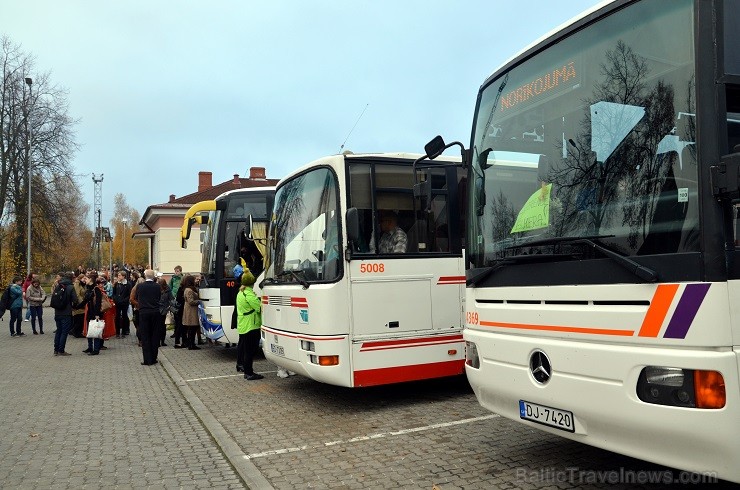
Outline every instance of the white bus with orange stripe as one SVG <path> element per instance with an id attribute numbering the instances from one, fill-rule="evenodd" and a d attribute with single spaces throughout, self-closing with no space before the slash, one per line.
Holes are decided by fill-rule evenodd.
<path id="1" fill-rule="evenodd" d="M 740 483 L 740 256 L 735 205 L 740 197 L 740 2 L 736 0 L 620 0 L 602 3 L 525 49 L 497 70 L 480 88 L 470 144 L 465 160 L 469 163 L 466 320 L 466 373 L 481 406 L 548 433 L 683 470 Z M 445 148 L 438 139 L 432 147 Z"/>
<path id="2" fill-rule="evenodd" d="M 279 366 L 321 382 L 348 387 L 362 387 L 464 374 L 464 343 L 462 337 L 464 285 L 464 273 L 462 241 L 464 221 L 463 203 L 464 175 L 459 166 L 459 160 L 447 159 L 449 166 L 416 169 L 416 180 L 412 164 L 418 154 L 340 154 L 311 162 L 285 178 L 278 185 L 269 236 L 268 263 L 263 288 L 263 349 L 267 358 Z M 382 234 L 378 218 L 380 212 L 393 212 L 408 241 L 405 252 L 382 253 L 378 242 Z M 428 192 L 414 196 L 414 181 L 426 184 Z"/>

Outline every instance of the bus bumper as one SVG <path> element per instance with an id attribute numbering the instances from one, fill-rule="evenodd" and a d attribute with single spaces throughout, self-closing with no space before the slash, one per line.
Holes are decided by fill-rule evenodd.
<path id="1" fill-rule="evenodd" d="M 675 349 L 622 345 L 590 343 L 509 335 L 466 329 L 463 334 L 466 341 L 474 343 L 478 353 L 479 368 L 466 365 L 467 376 L 479 402 L 482 406 L 503 416 L 559 436 L 645 460 L 698 473 L 710 472 L 723 480 L 740 481 L 740 425 L 737 418 L 740 411 L 740 393 L 738 377 L 738 353 L 730 349 Z M 724 377 L 727 399 L 722 409 L 687 408 L 646 403 L 638 398 L 636 388 L 639 376 L 645 366 L 665 366 L 719 371 Z M 520 413 L 520 400 L 573 413 L 576 429 L 572 432 L 521 419 Z M 536 349 L 544 352 L 550 360 L 551 379 L 545 384 L 538 383 L 533 376 L 530 360 Z"/>

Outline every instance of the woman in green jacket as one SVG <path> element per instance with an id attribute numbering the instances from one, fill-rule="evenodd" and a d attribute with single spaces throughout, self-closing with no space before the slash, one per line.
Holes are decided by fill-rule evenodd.
<path id="1" fill-rule="evenodd" d="M 254 293 L 253 288 L 256 279 L 249 269 L 245 269 L 241 277 L 241 286 L 236 298 L 237 322 L 237 328 L 239 335 L 239 340 L 237 350 L 237 371 L 243 371 L 245 380 L 258 380 L 264 377 L 254 372 L 253 367 L 253 359 L 259 347 L 261 322 L 261 299 Z"/>

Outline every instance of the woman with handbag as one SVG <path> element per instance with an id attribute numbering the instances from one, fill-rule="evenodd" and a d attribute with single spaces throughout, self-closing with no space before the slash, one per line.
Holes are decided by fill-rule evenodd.
<path id="1" fill-rule="evenodd" d="M 189 350 L 200 350 L 195 341 L 196 337 L 196 333 L 199 328 L 198 313 L 199 295 L 195 285 L 195 277 L 191 275 L 183 278 L 181 285 L 181 289 L 183 289 L 183 307 L 182 322 L 186 340 L 185 342 Z"/>
<path id="2" fill-rule="evenodd" d="M 98 355 L 101 349 L 103 341 L 102 342 L 103 328 L 98 332 L 98 327 L 100 323 L 105 321 L 102 318 L 101 306 L 103 293 L 101 288 L 96 287 L 97 274 L 91 273 L 87 281 L 85 293 L 86 310 L 85 315 L 85 329 L 84 334 L 88 340 L 88 348 L 83 351 L 89 355 Z M 91 333 L 94 328 L 96 333 Z M 94 326 L 91 322 L 95 322 Z"/>

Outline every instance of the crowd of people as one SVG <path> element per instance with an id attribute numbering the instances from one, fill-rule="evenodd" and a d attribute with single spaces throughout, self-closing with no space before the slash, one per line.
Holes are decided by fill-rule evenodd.
<path id="1" fill-rule="evenodd" d="M 167 325 L 174 325 L 174 347 L 198 350 L 203 343 L 198 320 L 198 277 L 191 275 L 183 275 L 181 266 L 175 267 L 174 273 L 169 281 L 150 268 L 125 264 L 121 269 L 116 264 L 110 271 L 100 271 L 78 267 L 76 271 L 58 273 L 48 291 L 41 285 L 40 277 L 32 272 L 25 278 L 16 276 L 7 288 L 10 337 L 25 337 L 23 330 L 24 321 L 30 322 L 34 335 L 44 335 L 43 308 L 53 308 L 55 327 L 53 356 L 68 356 L 67 337 L 87 338 L 87 347 L 82 353 L 94 356 L 107 349 L 106 341 L 112 338 L 123 339 L 131 335 L 131 323 L 134 325 L 137 345 L 142 348 L 143 365 L 157 364 L 158 347 L 167 346 Z M 102 334 L 88 336 L 88 328 L 102 326 Z M 23 317 L 24 302 L 27 308 L 25 321 Z"/>

